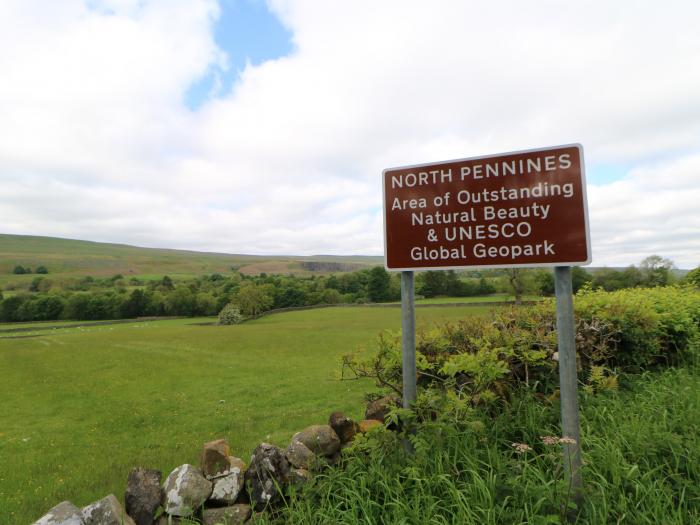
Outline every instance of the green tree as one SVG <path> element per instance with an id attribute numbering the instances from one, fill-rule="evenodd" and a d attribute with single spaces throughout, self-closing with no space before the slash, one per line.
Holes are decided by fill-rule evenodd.
<path id="1" fill-rule="evenodd" d="M 446 284 L 445 273 L 441 271 L 428 271 L 420 273 L 420 294 L 426 297 L 433 297 L 446 294 Z"/>
<path id="2" fill-rule="evenodd" d="M 12 273 L 15 274 L 19 275 L 23 274 L 30 273 L 30 271 L 21 265 L 16 265 L 14 268 Z"/>
<path id="3" fill-rule="evenodd" d="M 132 291 L 127 300 L 123 302 L 120 309 L 121 311 L 121 316 L 125 318 L 134 318 L 146 315 L 149 299 L 149 298 L 145 291 L 137 288 Z"/>
<path id="4" fill-rule="evenodd" d="M 390 275 L 381 265 L 371 268 L 369 281 L 367 287 L 367 295 L 371 302 L 381 302 L 388 301 L 390 297 Z"/>
<path id="5" fill-rule="evenodd" d="M 189 287 L 180 285 L 165 297 L 165 308 L 168 315 L 183 316 L 191 316 L 195 315 L 196 309 L 196 296 Z"/>
<path id="6" fill-rule="evenodd" d="M 592 280 L 592 277 L 588 271 L 581 267 L 575 266 L 571 268 L 572 284 L 572 288 L 574 293 L 575 293 L 584 286 Z"/>
<path id="7" fill-rule="evenodd" d="M 210 316 L 217 315 L 217 302 L 215 297 L 210 293 L 202 292 L 196 293 L 196 314 L 201 315 Z"/>
<path id="8" fill-rule="evenodd" d="M 49 273 L 47 268 L 46 267 L 46 266 L 41 265 L 36 268 L 36 273 L 39 274 L 47 274 Z"/>
<path id="9" fill-rule="evenodd" d="M 644 284 L 652 287 L 669 285 L 672 279 L 671 271 L 675 266 L 673 262 L 669 259 L 665 259 L 658 255 L 651 255 L 642 260 L 640 264 L 641 271 L 644 278 Z"/>
<path id="10" fill-rule="evenodd" d="M 33 302 L 33 314 L 32 319 L 26 319 L 29 320 L 57 320 L 61 315 L 65 307 L 65 300 L 56 295 L 46 295 L 37 297 Z"/>
<path id="11" fill-rule="evenodd" d="M 508 268 L 506 272 L 507 277 L 510 288 L 514 296 L 515 302 L 517 304 L 521 304 L 523 294 L 525 293 L 526 283 L 525 271 L 521 268 Z"/>
<path id="12" fill-rule="evenodd" d="M 554 278 L 553 274 L 550 270 L 542 269 L 537 271 L 534 278 L 537 289 L 539 293 L 543 295 L 548 296 L 554 295 L 555 291 Z"/>
<path id="13" fill-rule="evenodd" d="M 29 291 L 36 292 L 48 292 L 51 288 L 52 284 L 51 280 L 47 279 L 43 277 L 37 277 L 32 280 L 29 287 Z"/>
<path id="14" fill-rule="evenodd" d="M 235 297 L 235 302 L 239 307 L 243 315 L 254 317 L 271 308 L 274 303 L 272 295 L 262 286 L 246 281 L 240 288 Z"/>
<path id="15" fill-rule="evenodd" d="M 479 281 L 477 289 L 477 295 L 488 295 L 496 293 L 496 289 L 494 285 L 490 283 L 483 275 L 479 277 Z"/>
<path id="16" fill-rule="evenodd" d="M 698 267 L 692 270 L 685 276 L 684 281 L 693 285 L 700 288 L 700 265 Z"/>
<path id="17" fill-rule="evenodd" d="M 68 319 L 81 320 L 87 319 L 88 304 L 90 297 L 88 293 L 75 293 L 68 298 L 65 311 L 65 315 Z"/>
<path id="18" fill-rule="evenodd" d="M 171 278 L 167 275 L 165 275 L 160 282 L 160 286 L 164 288 L 166 290 L 173 290 L 174 288 L 174 284 Z"/>
<path id="19" fill-rule="evenodd" d="M 28 299 L 28 298 L 22 295 L 15 295 L 4 299 L 0 305 L 0 320 L 7 322 L 16 322 L 21 320 L 19 317 L 19 311 L 24 301 Z"/>

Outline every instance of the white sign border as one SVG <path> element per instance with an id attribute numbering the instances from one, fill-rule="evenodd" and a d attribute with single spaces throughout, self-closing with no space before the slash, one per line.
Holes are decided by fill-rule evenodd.
<path id="1" fill-rule="evenodd" d="M 549 267 L 562 266 L 585 266 L 591 264 L 592 260 L 586 180 L 583 147 L 579 142 L 561 145 L 514 151 L 471 157 L 424 163 L 387 168 L 382 171 L 382 197 L 384 241 L 384 266 L 386 270 L 391 272 L 414 271 L 465 270 L 511 268 Z M 387 172 L 402 169 L 410 169 L 458 162 L 462 162 L 493 158 L 509 155 L 541 152 L 574 147 L 579 150 L 580 170 L 582 193 L 583 199 L 586 246 L 588 258 L 584 261 L 573 261 L 549 263 L 504 264 L 490 265 L 448 266 L 393 268 L 389 268 L 387 262 L 388 255 L 387 242 L 386 177 Z"/>

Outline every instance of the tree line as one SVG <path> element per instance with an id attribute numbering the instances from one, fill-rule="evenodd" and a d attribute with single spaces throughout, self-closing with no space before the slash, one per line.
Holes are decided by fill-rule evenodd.
<path id="1" fill-rule="evenodd" d="M 63 319 L 88 320 L 131 318 L 147 316 L 215 316 L 229 303 L 235 303 L 244 316 L 254 316 L 271 309 L 319 305 L 398 301 L 400 297 L 400 274 L 387 272 L 383 267 L 378 266 L 346 273 L 307 277 L 274 275 L 247 276 L 236 272 L 229 275 L 213 274 L 176 283 L 169 277 L 148 281 L 116 275 L 108 278 L 81 277 L 55 283 L 44 276 L 35 277 L 27 288 L 4 298 L 0 292 L 0 322 L 43 321 Z M 506 292 L 519 299 L 526 294 L 553 295 L 554 282 L 551 269 L 505 269 L 460 271 L 429 271 L 416 273 L 416 293 L 418 297 L 435 297 L 440 296 L 467 297 Z M 592 272 L 575 267 L 572 272 L 574 292 L 584 286 L 611 291 L 623 288 L 663 286 L 674 282 L 673 263 L 658 256 L 649 256 L 638 267 L 633 266 L 620 270 L 605 268 Z M 685 279 L 700 286 L 700 268 L 689 273 Z"/>

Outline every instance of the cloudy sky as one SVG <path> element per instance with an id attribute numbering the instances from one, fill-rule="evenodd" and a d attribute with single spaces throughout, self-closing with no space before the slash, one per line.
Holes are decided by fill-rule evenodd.
<path id="1" fill-rule="evenodd" d="M 628 265 L 654 253 L 673 259 L 681 269 L 700 265 L 700 3 L 695 1 L 560 2 L 552 1 L 257 0 L 0 0 L 0 233 L 46 235 L 149 246 L 257 254 L 383 254 L 380 171 L 388 167 L 577 142 L 585 148 L 594 265 Z"/>

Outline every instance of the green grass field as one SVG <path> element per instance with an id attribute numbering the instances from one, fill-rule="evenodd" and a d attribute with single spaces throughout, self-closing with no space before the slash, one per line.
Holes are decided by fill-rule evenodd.
<path id="1" fill-rule="evenodd" d="M 29 524 L 58 502 L 67 498 L 82 506 L 111 492 L 122 498 L 129 469 L 135 465 L 161 469 L 165 477 L 175 467 L 186 462 L 197 463 L 202 443 L 222 436 L 228 439 L 235 454 L 247 461 L 255 445 L 264 439 L 285 446 L 292 434 L 308 425 L 325 422 L 332 411 L 342 410 L 352 417 L 361 418 L 364 408 L 363 395 L 374 388 L 368 381 L 339 381 L 339 356 L 358 349 L 371 347 L 378 333 L 387 328 L 399 329 L 400 309 L 355 307 L 309 310 L 272 315 L 240 325 L 227 327 L 194 325 L 199 319 L 172 320 L 70 328 L 21 339 L 0 339 L 1 400 L 0 409 L 0 525 Z M 452 307 L 417 309 L 418 328 L 485 312 L 487 307 Z"/>

